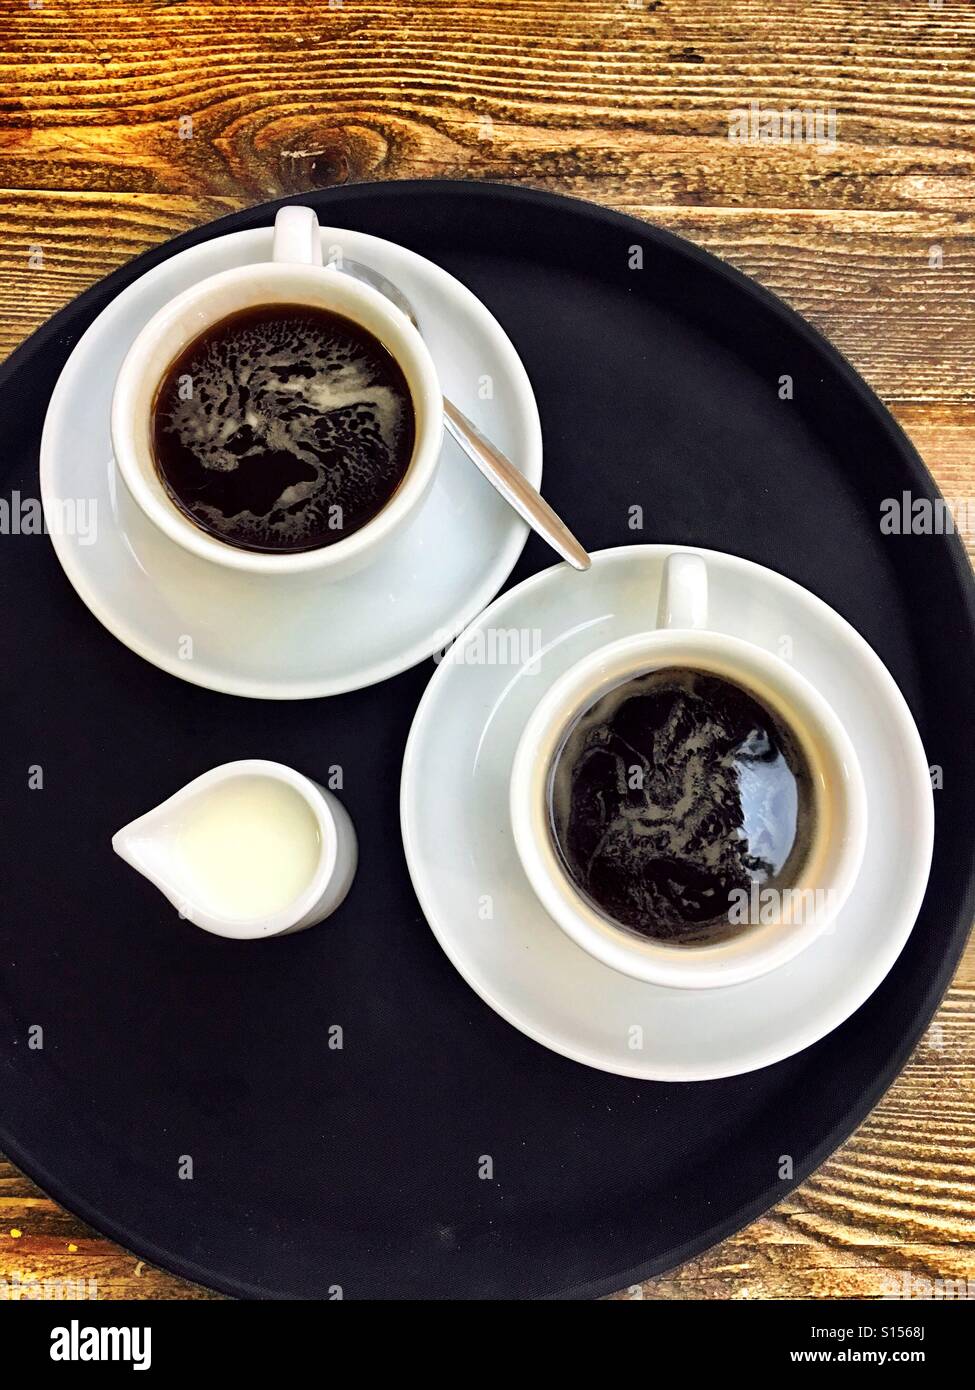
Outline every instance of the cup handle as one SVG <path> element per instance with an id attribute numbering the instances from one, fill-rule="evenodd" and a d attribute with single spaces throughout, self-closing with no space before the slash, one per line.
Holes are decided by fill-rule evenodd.
<path id="1" fill-rule="evenodd" d="M 321 229 L 315 212 L 310 207 L 291 205 L 280 209 L 275 217 L 272 256 L 273 261 L 318 266 L 324 265 L 321 243 Z"/>
<path id="2" fill-rule="evenodd" d="M 706 564 L 702 556 L 688 552 L 673 552 L 665 560 L 657 618 L 658 627 L 669 629 L 702 629 L 707 626 L 708 612 L 708 580 Z"/>

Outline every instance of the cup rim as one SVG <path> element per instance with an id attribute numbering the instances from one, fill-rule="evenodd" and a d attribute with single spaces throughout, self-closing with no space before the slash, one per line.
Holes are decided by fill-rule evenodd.
<path id="1" fill-rule="evenodd" d="M 291 575 L 353 564 L 407 520 L 426 494 L 439 464 L 442 442 L 442 397 L 436 367 L 423 337 L 405 314 L 379 291 L 333 268 L 280 261 L 266 261 L 219 271 L 180 292 L 160 307 L 140 330 L 127 351 L 116 378 L 111 407 L 111 436 L 116 467 L 127 489 L 142 512 L 169 539 L 196 556 L 226 568 L 264 575 Z M 142 460 L 136 404 L 146 372 L 154 371 L 157 385 L 175 354 L 169 354 L 163 373 L 151 366 L 160 336 L 183 315 L 201 308 L 214 291 L 258 284 L 268 285 L 267 303 L 305 303 L 317 305 L 331 299 L 333 311 L 357 321 L 356 306 L 366 305 L 401 342 L 395 352 L 378 332 L 368 329 L 392 352 L 408 380 L 416 430 L 412 459 L 401 481 L 384 508 L 352 534 L 327 546 L 294 552 L 249 551 L 214 538 L 187 518 L 167 496 L 161 482 L 156 487 L 148 481 Z M 195 321 L 182 346 L 234 310 L 225 306 L 218 312 Z M 296 286 L 293 293 L 276 300 L 274 284 Z M 156 471 L 148 445 L 150 470 Z"/>
<path id="2" fill-rule="evenodd" d="M 320 834 L 320 854 L 314 873 L 305 889 L 286 906 L 273 913 L 244 918 L 223 914 L 206 909 L 204 913 L 208 921 L 207 930 L 236 939 L 262 939 L 280 935 L 300 922 L 315 905 L 326 890 L 335 872 L 338 854 L 338 831 L 331 808 L 311 779 L 286 764 L 267 759 L 243 759 L 220 765 L 189 784 L 190 787 L 210 786 L 240 778 L 251 777 L 281 782 L 299 793 L 315 818 Z"/>
<path id="3" fill-rule="evenodd" d="M 858 757 L 839 717 L 811 682 L 778 656 L 744 639 L 708 629 L 661 628 L 619 639 L 581 658 L 555 681 L 539 702 L 522 731 L 513 760 L 509 793 L 509 811 L 516 850 L 536 897 L 558 926 L 589 954 L 622 973 L 653 984 L 687 989 L 723 987 L 754 979 L 790 961 L 827 930 L 853 889 L 865 852 L 867 825 L 866 792 Z M 842 831 L 827 840 L 836 861 L 831 877 L 830 909 L 798 924 L 762 924 L 728 940 L 696 947 L 675 946 L 638 936 L 600 914 L 576 888 L 563 867 L 548 828 L 547 796 L 551 762 L 568 727 L 600 694 L 644 670 L 680 663 L 683 652 L 687 663 L 708 669 L 708 657 L 719 659 L 715 671 L 750 688 L 749 670 L 762 672 L 776 697 L 758 696 L 787 718 L 785 693 L 819 728 L 840 774 L 834 789 L 846 811 Z"/>

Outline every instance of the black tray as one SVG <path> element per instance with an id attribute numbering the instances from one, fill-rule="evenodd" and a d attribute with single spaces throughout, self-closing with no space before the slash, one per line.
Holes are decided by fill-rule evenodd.
<path id="1" fill-rule="evenodd" d="M 641 539 L 728 549 L 784 572 L 836 607 L 877 649 L 908 698 L 932 763 L 943 765 L 931 886 L 909 945 L 881 988 L 841 1029 L 795 1058 L 734 1080 L 673 1086 L 615 1078 L 552 1055 L 500 1020 L 453 972 L 418 911 L 400 846 L 397 795 L 400 757 L 429 663 L 378 687 L 328 700 L 281 704 L 234 699 L 173 680 L 109 637 L 77 599 L 43 538 L 2 536 L 3 690 L 0 976 L 0 1147 L 56 1199 L 148 1260 L 237 1296 L 450 1297 L 596 1296 L 678 1264 L 782 1199 L 860 1123 L 908 1057 L 953 973 L 973 913 L 974 743 L 975 619 L 968 566 L 957 538 L 882 536 L 878 522 L 883 497 L 937 495 L 914 451 L 858 376 L 810 327 L 754 283 L 680 240 L 624 216 L 550 195 L 488 185 L 431 182 L 369 185 L 301 196 L 328 222 L 391 238 L 435 260 L 470 285 L 509 330 L 538 394 L 545 439 L 545 493 L 591 550 Z M 354 891 L 333 924 L 265 944 L 233 944 L 182 924 L 158 893 L 111 854 L 110 833 L 208 766 L 247 755 L 282 759 L 311 774 L 340 761 L 363 852 Z M 72 346 L 102 307 L 141 272 L 184 247 L 225 232 L 271 223 L 277 203 L 224 218 L 139 258 L 84 294 L 17 350 L 0 375 L 3 495 L 38 496 L 38 442 L 49 394 Z M 532 538 L 512 581 L 550 564 L 550 552 Z M 637 538 L 626 526 L 631 503 L 644 504 L 647 529 Z M 711 1153 L 706 1165 L 685 1163 L 687 1133 Z M 495 1181 L 478 1180 L 478 1157 L 494 1155 Z M 44 766 L 44 790 L 28 790 L 28 766 Z M 778 1179 L 779 1155 L 793 1155 L 794 1181 Z M 794 400 L 778 399 L 781 374 L 794 377 Z M 344 1027 L 344 1049 L 328 1048 L 330 1025 Z M 180 1156 L 193 1156 L 193 1180 L 178 1179 Z M 44 1027 L 44 1049 L 27 1045 L 33 1024 Z M 644 270 L 630 269 L 630 247 L 643 247 Z"/>

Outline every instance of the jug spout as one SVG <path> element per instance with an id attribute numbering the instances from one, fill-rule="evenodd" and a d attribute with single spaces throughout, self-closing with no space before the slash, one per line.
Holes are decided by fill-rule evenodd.
<path id="1" fill-rule="evenodd" d="M 139 872 L 144 874 L 146 870 L 146 857 L 142 847 L 142 843 L 135 830 L 139 822 L 132 822 L 115 833 L 112 838 L 112 848 L 122 859 Z"/>
<path id="2" fill-rule="evenodd" d="M 178 909 L 182 909 L 179 887 L 176 881 L 174 855 L 171 845 L 166 842 L 172 838 L 172 829 L 167 835 L 167 819 L 164 814 L 169 801 L 125 825 L 112 836 L 112 847 L 117 855 L 156 886 Z"/>

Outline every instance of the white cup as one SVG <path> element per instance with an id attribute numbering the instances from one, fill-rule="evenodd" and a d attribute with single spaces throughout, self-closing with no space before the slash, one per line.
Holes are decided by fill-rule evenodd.
<path id="1" fill-rule="evenodd" d="M 226 270 L 204 280 L 172 299 L 142 329 L 124 358 L 113 393 L 111 429 L 117 469 L 136 504 L 157 528 L 182 548 L 223 568 L 269 576 L 314 572 L 323 579 L 339 578 L 369 563 L 387 540 L 414 519 L 432 484 L 439 460 L 443 435 L 442 395 L 432 357 L 415 327 L 400 310 L 376 290 L 336 270 L 323 267 L 319 223 L 311 208 L 290 206 L 280 210 L 275 221 L 272 261 Z M 401 367 L 410 391 L 415 419 L 415 449 L 405 476 L 386 506 L 361 528 L 330 545 L 302 552 L 267 553 L 246 550 L 217 539 L 196 525 L 171 501 L 155 466 L 152 445 L 152 415 L 155 392 L 171 364 L 188 345 L 213 324 L 243 309 L 277 304 L 314 306 L 347 317 L 377 337 Z"/>
<path id="2" fill-rule="evenodd" d="M 732 985 L 760 976 L 791 960 L 831 926 L 854 885 L 864 853 L 867 823 L 866 793 L 855 749 L 836 714 L 809 682 L 781 659 L 747 641 L 707 629 L 707 568 L 701 555 L 676 551 L 667 557 L 655 630 L 606 645 L 577 663 L 550 688 L 530 717 L 516 751 L 510 782 L 510 811 L 516 847 L 532 887 L 550 916 L 575 942 L 600 961 L 629 976 L 659 985 L 690 989 Z M 813 784 L 814 832 L 797 881 L 781 893 L 781 904 L 748 916 L 739 934 L 704 945 L 675 945 L 645 938 L 609 920 L 576 888 L 564 868 L 550 828 L 549 795 L 551 772 L 565 737 L 578 716 L 609 691 L 634 676 L 666 667 L 688 667 L 716 674 L 743 686 L 795 733 L 806 756 Z"/>

